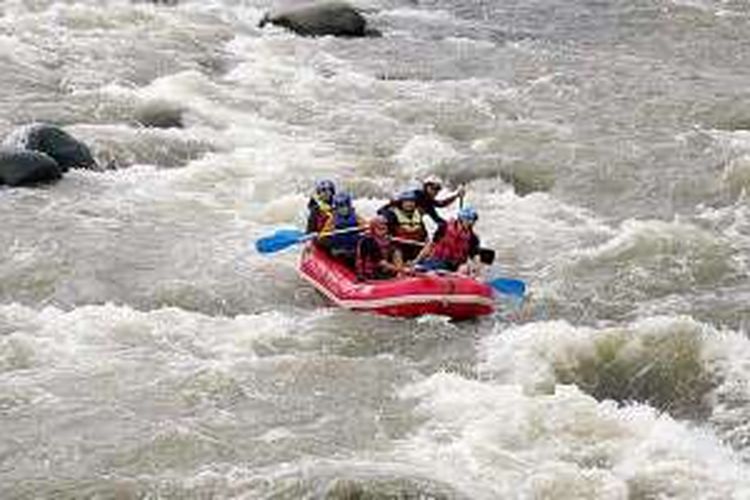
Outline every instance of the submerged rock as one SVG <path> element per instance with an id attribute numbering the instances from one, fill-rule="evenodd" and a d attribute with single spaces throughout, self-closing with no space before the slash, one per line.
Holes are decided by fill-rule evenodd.
<path id="1" fill-rule="evenodd" d="M 66 172 L 70 168 L 96 168 L 97 164 L 88 147 L 60 128 L 52 125 L 41 123 L 35 123 L 17 129 L 8 136 L 3 143 L 3 147 L 7 149 L 17 149 L 35 151 L 44 153 L 53 159 L 57 164 L 62 172 Z"/>
<path id="2" fill-rule="evenodd" d="M 20 150 L 0 150 L 0 184 L 6 184 L 10 186 L 15 186 L 28 185 L 56 181 L 62 177 L 62 170 L 54 159 L 44 153 L 36 151 Z"/>
<path id="3" fill-rule="evenodd" d="M 379 32 L 367 28 L 367 23 L 365 19 L 354 7 L 342 2 L 328 2 L 317 4 L 308 4 L 303 6 L 285 9 L 272 13 L 267 13 L 259 23 L 259 27 L 263 27 L 268 23 L 284 27 L 298 34 L 305 36 L 321 36 L 328 35 L 344 37 L 380 36 Z"/>

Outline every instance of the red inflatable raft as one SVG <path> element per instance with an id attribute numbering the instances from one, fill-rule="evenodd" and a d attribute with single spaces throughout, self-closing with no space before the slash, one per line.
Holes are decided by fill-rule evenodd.
<path id="1" fill-rule="evenodd" d="M 410 317 L 428 314 L 448 316 L 455 319 L 466 319 L 493 313 L 494 308 L 494 300 L 492 287 L 468 277 L 451 274 L 440 275 L 432 273 L 427 273 L 416 276 L 389 280 L 357 281 L 354 272 L 313 244 L 306 247 L 302 254 L 299 270 L 301 276 L 311 283 L 315 288 L 339 307 L 362 311 L 368 311 L 389 316 Z"/>

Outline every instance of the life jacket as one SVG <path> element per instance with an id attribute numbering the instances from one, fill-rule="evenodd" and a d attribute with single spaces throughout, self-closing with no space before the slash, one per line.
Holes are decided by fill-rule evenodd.
<path id="1" fill-rule="evenodd" d="M 463 227 L 459 221 L 454 219 L 446 225 L 445 233 L 441 239 L 436 242 L 430 256 L 435 259 L 448 262 L 457 265 L 463 264 L 468 258 L 471 241 L 473 235 L 472 231 Z"/>
<path id="2" fill-rule="evenodd" d="M 357 244 L 361 236 L 357 231 L 347 232 L 347 233 L 331 235 L 330 240 L 331 248 L 354 252 Z M 359 226 L 359 220 L 353 208 L 347 216 L 342 216 L 335 211 L 332 215 L 331 222 L 325 230 L 329 230 L 334 231 L 340 229 L 345 229 Z"/>
<path id="3" fill-rule="evenodd" d="M 416 241 L 423 241 L 428 237 L 422 221 L 422 212 L 417 208 L 409 215 L 399 207 L 393 207 L 392 211 L 396 218 L 397 224 L 393 236 L 404 239 Z"/>
<path id="4" fill-rule="evenodd" d="M 356 269 L 357 275 L 367 279 L 375 277 L 380 260 L 389 258 L 390 250 L 390 241 L 386 238 L 379 238 L 370 233 L 358 241 L 356 255 Z M 374 258 L 372 254 L 368 255 L 364 255 L 362 251 L 363 244 L 368 239 L 372 239 L 376 243 L 380 253 L 380 259 Z"/>
<path id="5" fill-rule="evenodd" d="M 312 195 L 307 207 L 311 210 L 316 210 L 315 232 L 323 231 L 326 226 L 331 220 L 333 216 L 333 209 L 331 205 L 325 201 L 316 193 Z"/>

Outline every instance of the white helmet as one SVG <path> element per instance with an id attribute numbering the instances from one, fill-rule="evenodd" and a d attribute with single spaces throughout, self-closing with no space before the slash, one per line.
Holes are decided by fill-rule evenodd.
<path id="1" fill-rule="evenodd" d="M 442 179 L 436 175 L 432 174 L 427 177 L 423 180 L 423 185 L 427 185 L 430 184 L 442 187 L 443 183 Z"/>

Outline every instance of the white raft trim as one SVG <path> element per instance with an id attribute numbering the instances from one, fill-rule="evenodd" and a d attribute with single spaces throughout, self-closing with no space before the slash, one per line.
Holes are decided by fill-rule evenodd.
<path id="1" fill-rule="evenodd" d="M 495 300 L 479 295 L 465 295 L 422 294 L 404 295 L 379 299 L 340 299 L 322 284 L 302 270 L 300 270 L 300 274 L 316 288 L 321 293 L 338 306 L 349 309 L 376 309 L 385 307 L 436 302 L 446 304 L 475 304 L 493 307 L 495 303 Z"/>

